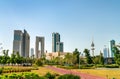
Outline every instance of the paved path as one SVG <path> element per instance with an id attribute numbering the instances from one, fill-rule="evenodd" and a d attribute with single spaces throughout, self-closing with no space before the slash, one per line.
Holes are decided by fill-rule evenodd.
<path id="1" fill-rule="evenodd" d="M 89 74 L 81 73 L 77 71 L 70 70 L 59 68 L 58 68 L 51 66 L 47 66 L 47 68 L 51 69 L 62 74 L 72 74 L 77 75 L 81 77 L 81 79 L 106 79 L 106 78 L 95 76 Z"/>

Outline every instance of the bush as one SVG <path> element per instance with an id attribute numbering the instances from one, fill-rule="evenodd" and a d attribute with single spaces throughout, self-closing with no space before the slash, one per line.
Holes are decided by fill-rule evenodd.
<path id="1" fill-rule="evenodd" d="M 0 70 L 0 75 L 2 73 L 3 69 L 1 67 Z"/>
<path id="2" fill-rule="evenodd" d="M 69 74 L 64 74 L 66 75 L 59 76 L 58 79 L 80 79 L 80 77 L 75 75 Z"/>
<path id="3" fill-rule="evenodd" d="M 37 66 L 43 66 L 43 64 L 41 60 L 42 59 L 37 59 L 35 63 Z"/>
<path id="4" fill-rule="evenodd" d="M 46 73 L 45 77 L 48 79 L 55 79 L 55 75 L 52 75 L 52 74 L 48 72 L 49 73 Z"/>
<path id="5" fill-rule="evenodd" d="M 12 74 L 8 75 L 0 76 L 0 79 L 46 79 L 44 77 L 40 77 L 39 75 L 32 73 L 23 73 L 19 74 Z"/>
<path id="6" fill-rule="evenodd" d="M 112 65 L 107 65 L 104 67 L 109 68 L 119 68 L 119 65 L 114 64 Z"/>

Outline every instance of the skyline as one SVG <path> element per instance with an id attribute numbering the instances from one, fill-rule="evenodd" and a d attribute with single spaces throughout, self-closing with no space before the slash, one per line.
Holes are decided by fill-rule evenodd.
<path id="1" fill-rule="evenodd" d="M 35 48 L 35 37 L 38 36 L 44 36 L 45 38 L 45 50 L 48 50 L 48 52 L 52 52 L 52 32 L 56 32 L 60 33 L 61 37 L 61 41 L 65 42 L 64 43 L 64 51 L 68 52 L 72 52 L 77 47 L 79 51 L 83 52 L 84 48 L 92 49 L 91 48 L 92 38 L 94 38 L 95 48 L 95 55 L 99 54 L 100 50 L 104 51 L 103 50 L 105 44 L 107 47 L 110 42 L 113 38 L 116 42 L 116 44 L 120 43 L 120 30 L 119 32 L 120 26 L 120 4 L 119 6 L 120 1 L 118 0 L 74 0 L 76 1 L 70 0 L 50 0 L 52 1 L 46 0 L 45 1 L 39 0 L 34 1 L 30 0 L 1 0 L 0 3 L 0 28 L 1 26 L 0 35 L 0 43 L 3 43 L 3 49 L 8 49 L 12 50 L 12 47 L 14 30 L 21 30 L 26 29 L 27 31 L 30 35 L 30 48 Z"/>

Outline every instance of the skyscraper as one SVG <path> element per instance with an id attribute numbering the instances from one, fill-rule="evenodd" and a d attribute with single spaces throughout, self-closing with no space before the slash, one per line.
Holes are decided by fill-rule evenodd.
<path id="1" fill-rule="evenodd" d="M 59 42 L 60 42 L 60 34 L 58 33 L 52 33 L 52 52 L 56 52 L 56 43 Z"/>
<path id="2" fill-rule="evenodd" d="M 63 52 L 63 42 L 57 42 L 56 45 L 56 51 L 59 52 Z"/>
<path id="3" fill-rule="evenodd" d="M 22 46 L 23 42 L 23 34 L 21 30 L 14 30 L 14 34 L 13 47 L 14 54 L 16 54 L 18 51 L 21 57 L 22 56 L 22 52 L 23 50 Z"/>
<path id="4" fill-rule="evenodd" d="M 108 47 L 107 49 L 105 45 L 105 48 L 103 50 L 103 57 L 106 58 L 108 57 Z"/>
<path id="5" fill-rule="evenodd" d="M 30 41 L 30 37 L 26 30 L 24 30 L 24 34 L 21 30 L 14 30 L 14 35 L 13 46 L 13 50 L 15 53 L 16 55 L 16 52 L 19 52 L 20 56 L 25 57 L 29 57 L 29 51 Z"/>
<path id="6" fill-rule="evenodd" d="M 52 52 L 63 52 L 63 42 L 60 42 L 60 34 L 58 33 L 52 33 Z"/>
<path id="7" fill-rule="evenodd" d="M 44 56 L 44 49 L 45 43 L 44 45 L 45 38 L 43 37 L 36 36 L 35 48 L 35 52 L 36 58 L 40 58 Z M 40 49 L 38 48 L 41 47 Z"/>
<path id="8" fill-rule="evenodd" d="M 110 43 L 110 45 L 111 57 L 114 57 L 114 52 L 112 51 L 114 46 L 115 46 L 115 40 L 111 40 Z"/>
<path id="9" fill-rule="evenodd" d="M 29 57 L 29 53 L 30 45 L 30 37 L 26 30 L 24 30 L 23 37 L 23 50 L 22 54 L 23 52 L 22 56 L 25 57 Z"/>
<path id="10" fill-rule="evenodd" d="M 31 48 L 31 53 L 30 57 L 33 58 L 34 58 L 34 48 Z"/>

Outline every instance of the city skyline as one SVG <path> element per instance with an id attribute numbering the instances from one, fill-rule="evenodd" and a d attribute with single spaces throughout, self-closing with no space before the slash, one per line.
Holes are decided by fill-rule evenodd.
<path id="1" fill-rule="evenodd" d="M 41 1 L 35 0 L 37 1 L 27 0 L 16 0 L 12 1 L 6 0 L 1 0 L 0 3 L 0 25 L 1 29 L 0 34 L 0 43 L 3 43 L 3 49 L 10 49 L 12 52 L 13 31 L 16 30 L 21 30 L 26 29 L 30 35 L 31 39 L 30 45 L 31 44 L 30 48 L 34 48 L 35 45 L 33 41 L 35 41 L 35 36 L 44 36 L 46 40 L 45 43 L 45 48 L 48 52 L 52 52 L 51 46 L 52 48 L 52 41 L 51 37 L 53 32 L 59 32 L 61 36 L 61 41 L 64 41 L 64 51 L 72 52 L 77 47 L 79 51 L 83 52 L 84 48 L 92 49 L 91 48 L 92 37 L 94 37 L 95 49 L 95 53 L 93 54 L 99 54 L 100 50 L 103 50 L 104 46 L 109 47 L 109 44 L 110 40 L 115 40 L 116 44 L 120 43 L 120 30 L 119 32 L 120 26 L 120 9 L 119 0 L 75 0 L 77 1 L 68 0 L 62 1 L 64 0 L 59 1 L 51 0 Z"/>

